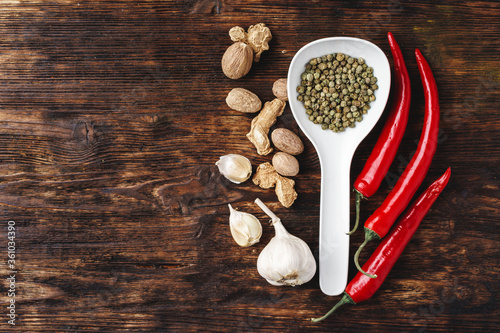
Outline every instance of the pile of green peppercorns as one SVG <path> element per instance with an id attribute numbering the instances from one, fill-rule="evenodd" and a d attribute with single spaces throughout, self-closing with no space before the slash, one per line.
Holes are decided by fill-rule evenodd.
<path id="1" fill-rule="evenodd" d="M 355 127 L 355 121 L 360 122 L 370 108 L 370 102 L 375 101 L 374 91 L 378 89 L 377 79 L 373 74 L 373 68 L 368 66 L 363 58 L 356 58 L 340 53 L 335 53 L 312 59 L 306 64 L 306 69 L 301 76 L 301 85 L 297 87 L 298 99 L 303 103 L 310 120 L 316 124 L 320 124 L 323 130 L 329 129 L 335 132 L 342 132 L 348 127 Z"/>

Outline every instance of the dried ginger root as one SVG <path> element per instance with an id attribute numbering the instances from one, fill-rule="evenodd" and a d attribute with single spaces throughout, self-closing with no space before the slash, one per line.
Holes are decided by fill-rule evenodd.
<path id="1" fill-rule="evenodd" d="M 263 23 L 258 23 L 260 24 L 253 25 L 248 28 L 247 32 L 242 28 L 238 26 L 231 28 L 229 32 L 230 37 L 233 42 L 243 42 L 249 45 L 252 49 L 254 53 L 254 61 L 258 62 L 263 51 L 268 50 L 269 48 L 269 41 L 273 38 L 270 29 Z"/>
<path id="2" fill-rule="evenodd" d="M 287 103 L 277 98 L 270 102 L 266 102 L 258 115 L 252 120 L 250 132 L 246 136 L 254 145 L 257 149 L 257 153 L 260 155 L 268 155 L 272 150 L 271 144 L 268 135 L 270 127 L 276 122 L 276 118 L 282 114 Z"/>
<path id="3" fill-rule="evenodd" d="M 271 163 L 267 162 L 260 164 L 257 168 L 256 172 L 252 180 L 254 184 L 264 189 L 268 189 L 274 187 L 277 181 L 277 172 L 274 168 Z"/>
<path id="4" fill-rule="evenodd" d="M 284 177 L 279 175 L 279 178 L 277 179 L 275 192 L 279 200 L 284 207 L 289 208 L 294 202 L 297 197 L 297 193 L 294 189 L 295 181 L 289 178 Z"/>
<path id="5" fill-rule="evenodd" d="M 297 193 L 294 189 L 295 182 L 291 179 L 279 175 L 272 165 L 268 161 L 258 166 L 257 170 L 252 179 L 253 183 L 263 188 L 268 189 L 276 186 L 275 191 L 279 201 L 284 207 L 289 208 L 294 202 L 297 197 Z"/>

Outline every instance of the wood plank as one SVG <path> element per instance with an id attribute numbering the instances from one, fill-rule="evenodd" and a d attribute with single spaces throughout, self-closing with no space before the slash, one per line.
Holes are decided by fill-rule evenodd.
<path id="1" fill-rule="evenodd" d="M 144 0 L 122 1 L 29 0 L 0 2 L 0 219 L 2 223 L 0 272 L 1 332 L 119 332 L 247 332 L 360 331 L 381 332 L 493 332 L 500 324 L 498 306 L 498 268 L 499 162 L 498 115 L 500 6 L 497 1 L 443 1 L 337 2 L 205 0 L 175 1 Z M 253 116 L 229 110 L 224 100 L 231 88 L 244 87 L 256 93 L 264 102 L 273 99 L 272 83 L 286 76 L 291 59 L 303 45 L 316 39 L 333 36 L 355 36 L 375 42 L 392 60 L 385 36 L 391 30 L 402 48 L 412 83 L 412 107 L 407 131 L 388 175 L 375 196 L 362 202 L 362 222 L 381 204 L 417 147 L 423 121 L 424 97 L 413 53 L 418 47 L 430 62 L 438 84 L 442 112 L 438 150 L 419 193 L 451 165 L 453 177 L 379 291 L 368 302 L 343 309 L 319 325 L 308 320 L 329 310 L 341 297 L 327 297 L 320 291 L 317 274 L 310 283 L 293 288 L 275 288 L 260 277 L 256 269 L 257 256 L 274 234 L 267 218 L 253 202 L 258 196 L 276 212 L 291 233 L 307 241 L 317 258 L 320 185 L 320 165 L 314 148 L 299 129 L 288 106 L 273 128 L 286 127 L 299 134 L 305 144 L 305 152 L 297 157 L 302 171 L 295 179 L 298 199 L 290 209 L 282 208 L 272 190 L 262 190 L 250 182 L 236 185 L 222 177 L 214 164 L 220 156 L 235 152 L 249 157 L 254 169 L 272 156 L 259 156 L 246 137 Z M 227 30 L 236 25 L 244 26 L 265 22 L 274 34 L 269 48 L 247 76 L 237 81 L 226 78 L 219 67 L 222 55 L 231 42 Z M 240 248 L 232 241 L 228 225 L 228 203 L 261 219 L 264 231 L 261 242 L 250 248 Z M 8 281 L 6 222 L 16 221 L 16 327 L 7 324 Z M 362 168 L 383 126 L 385 115 L 355 153 L 351 171 L 351 183 Z M 351 237 L 350 250 L 353 254 L 364 238 L 360 230 Z M 376 246 L 374 241 L 360 257 L 364 262 Z M 349 278 L 357 271 L 351 264 Z"/>

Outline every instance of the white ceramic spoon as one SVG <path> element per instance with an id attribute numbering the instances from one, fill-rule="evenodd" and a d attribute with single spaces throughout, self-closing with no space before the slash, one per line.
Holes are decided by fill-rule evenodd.
<path id="1" fill-rule="evenodd" d="M 321 168 L 321 188 L 319 242 L 319 280 L 321 290 L 328 295 L 339 295 L 344 291 L 347 282 L 349 255 L 349 237 L 346 233 L 350 231 L 350 168 L 352 159 L 356 149 L 361 141 L 368 135 L 379 119 L 386 105 L 389 94 L 391 81 L 390 65 L 386 56 L 382 50 L 372 43 L 362 39 L 346 37 L 332 37 L 314 41 L 301 48 L 292 59 L 288 74 L 288 91 L 289 103 L 293 114 L 299 126 L 314 146 L 318 154 Z M 348 128 L 343 132 L 335 133 L 330 130 L 322 130 L 320 125 L 315 124 L 309 120 L 302 102 L 297 100 L 298 94 L 296 88 L 300 85 L 301 75 L 310 59 L 331 53 L 343 53 L 356 58 L 363 57 L 369 67 L 373 67 L 379 89 L 374 92 L 376 100 L 370 104 L 371 108 L 360 123 L 356 122 L 356 128 Z"/>

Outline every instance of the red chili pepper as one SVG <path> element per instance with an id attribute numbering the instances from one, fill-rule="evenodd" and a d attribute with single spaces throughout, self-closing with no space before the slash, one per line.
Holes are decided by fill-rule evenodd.
<path id="1" fill-rule="evenodd" d="M 384 237 L 398 217 L 407 206 L 425 177 L 429 168 L 437 146 L 439 123 L 439 106 L 437 86 L 430 67 L 420 51 L 416 48 L 415 52 L 417 63 L 423 85 L 425 98 L 425 118 L 422 133 L 416 152 L 398 180 L 395 186 L 382 204 L 367 220 L 364 227 L 365 231 L 365 240 L 361 245 L 355 254 L 354 259 L 355 264 L 358 270 L 369 276 L 373 276 L 366 273 L 360 266 L 358 262 L 359 255 L 364 246 L 370 241 L 374 239 L 380 239 Z"/>
<path id="2" fill-rule="evenodd" d="M 345 304 L 357 304 L 371 298 L 382 284 L 419 226 L 422 220 L 447 184 L 451 174 L 451 170 L 449 167 L 442 176 L 428 187 L 414 203 L 409 207 L 404 215 L 398 221 L 395 227 L 388 236 L 380 244 L 363 267 L 367 271 L 371 271 L 377 274 L 378 278 L 374 279 L 370 278 L 359 272 L 348 285 L 345 290 L 342 298 L 329 312 L 322 317 L 312 319 L 313 322 L 318 322 L 326 318 L 330 315 L 339 307 Z"/>
<path id="3" fill-rule="evenodd" d="M 404 134 L 407 124 L 411 98 L 411 87 L 409 75 L 400 48 L 391 32 L 388 32 L 388 39 L 394 61 L 395 75 L 394 94 L 393 92 L 394 100 L 388 118 L 370 156 L 368 158 L 363 169 L 354 183 L 354 187 L 356 194 L 356 221 L 353 230 L 348 233 L 349 236 L 356 231 L 359 223 L 359 218 L 360 202 L 362 198 L 369 198 L 376 192 L 380 185 L 394 159 Z"/>

